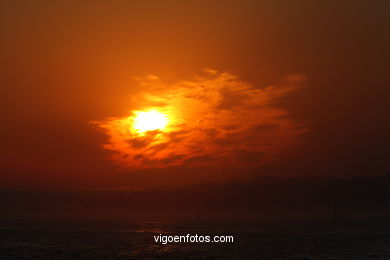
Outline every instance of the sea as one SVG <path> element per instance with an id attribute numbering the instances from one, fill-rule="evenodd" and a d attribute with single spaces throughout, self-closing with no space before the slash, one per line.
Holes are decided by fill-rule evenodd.
<path id="1" fill-rule="evenodd" d="M 390 226 L 389 222 L 373 223 L 330 223 L 326 222 L 306 223 L 257 223 L 187 222 L 151 221 L 77 220 L 3 220 L 0 224 L 0 259 L 96 259 L 225 259 L 390 259 Z M 188 235 L 186 234 L 202 236 L 228 235 L 233 237 L 233 242 L 227 243 L 156 243 L 154 237 L 161 235 Z"/>

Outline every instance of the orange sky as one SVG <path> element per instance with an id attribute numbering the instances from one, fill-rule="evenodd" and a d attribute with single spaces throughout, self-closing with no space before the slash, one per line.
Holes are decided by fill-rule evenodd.
<path id="1" fill-rule="evenodd" d="M 1 107 L 2 123 L 1 132 L 0 187 L 38 188 L 124 186 L 137 187 L 249 178 L 264 175 L 297 176 L 328 176 L 379 175 L 389 169 L 389 96 L 388 79 L 389 34 L 388 1 L 260 1 L 103 1 L 85 2 L 53 1 L 1 2 Z M 158 109 L 178 109 L 189 132 L 181 141 L 168 146 L 157 163 L 145 160 L 135 168 L 124 170 L 123 165 L 134 165 L 133 159 L 111 159 L 136 154 L 129 148 L 104 149 L 103 145 L 119 146 L 125 139 L 115 141 L 111 138 L 119 133 L 111 127 L 114 120 L 131 116 L 131 111 L 149 106 L 146 94 L 162 98 L 167 104 Z M 183 84 L 194 84 L 199 94 L 222 95 L 218 84 L 227 76 L 235 78 L 227 84 L 228 93 L 237 91 L 248 98 L 241 105 L 236 96 L 210 102 L 200 99 L 183 100 Z M 197 156 L 203 162 L 235 162 L 233 166 L 210 167 L 208 163 L 190 164 Z M 307 80 L 294 83 L 294 87 L 285 93 L 279 91 L 290 85 L 291 75 L 304 75 Z M 231 120 L 235 123 L 237 139 L 223 127 Z M 188 146 L 192 142 L 207 142 L 201 149 L 196 151 Z M 223 136 L 223 145 L 210 136 L 207 131 Z M 252 132 L 256 127 L 273 125 L 272 130 Z M 211 121 L 203 126 L 195 119 L 202 115 Z M 215 69 L 218 73 L 213 76 L 204 73 L 203 68 Z M 148 75 L 158 75 L 158 84 L 147 80 Z M 264 102 L 261 108 L 255 109 L 250 103 Z M 105 130 L 92 122 L 107 123 Z M 180 151 L 181 156 L 173 157 L 172 151 Z M 167 101 L 171 94 L 174 98 L 171 103 Z M 149 154 L 146 159 L 157 159 Z"/>

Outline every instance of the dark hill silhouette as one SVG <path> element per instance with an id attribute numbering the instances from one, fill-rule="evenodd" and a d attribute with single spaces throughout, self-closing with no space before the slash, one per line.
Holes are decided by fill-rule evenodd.
<path id="1" fill-rule="evenodd" d="M 334 178 L 288 178 L 264 177 L 245 182 L 210 183 L 173 187 L 165 187 L 142 190 L 99 190 L 77 191 L 0 191 L 1 218 L 122 218 L 131 220 L 138 219 L 199 220 L 203 221 L 222 220 L 297 220 L 346 221 L 354 219 L 390 219 L 390 174 L 382 176 L 373 178 L 352 178 L 348 179 Z"/>

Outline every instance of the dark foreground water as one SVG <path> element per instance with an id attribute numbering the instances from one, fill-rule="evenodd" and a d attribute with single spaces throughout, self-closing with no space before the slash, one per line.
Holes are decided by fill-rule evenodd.
<path id="1" fill-rule="evenodd" d="M 180 259 L 348 259 L 390 259 L 390 225 L 374 223 L 334 224 L 323 223 L 311 224 L 294 223 L 288 224 L 232 224 L 210 223 L 206 224 L 158 222 L 127 222 L 57 221 L 37 222 L 10 221 L 0 223 L 0 259 L 151 259 L 155 258 Z M 234 235 L 234 243 L 219 244 L 183 243 L 172 243 L 165 245 L 154 242 L 153 236 L 161 234 L 184 235 L 188 233 L 202 235 Z"/>

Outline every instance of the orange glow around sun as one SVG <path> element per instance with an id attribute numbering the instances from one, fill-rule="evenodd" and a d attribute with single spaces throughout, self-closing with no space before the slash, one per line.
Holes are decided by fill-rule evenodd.
<path id="1" fill-rule="evenodd" d="M 167 126 L 168 122 L 167 116 L 166 115 L 155 110 L 150 110 L 148 111 L 136 111 L 134 112 L 135 116 L 133 124 L 133 128 L 139 132 L 142 133 L 148 131 L 157 130 L 161 130 L 161 131 Z"/>
<path id="2" fill-rule="evenodd" d="M 129 113 L 121 117 L 115 117 L 93 122 L 108 136 L 103 148 L 111 151 L 110 158 L 113 162 L 127 169 L 135 170 L 153 168 L 162 168 L 181 165 L 192 166 L 239 164 L 240 165 L 258 165 L 274 159 L 274 154 L 295 143 L 300 135 L 307 130 L 288 117 L 288 111 L 277 108 L 272 104 L 274 100 L 300 88 L 305 76 L 298 74 L 290 75 L 284 79 L 282 84 L 268 86 L 260 88 L 239 80 L 236 76 L 226 73 L 209 70 L 205 70 L 205 76 L 198 76 L 191 80 L 181 81 L 172 84 L 166 84 L 156 76 L 151 76 L 144 78 L 139 78 L 139 83 L 143 87 L 129 97 Z"/>

